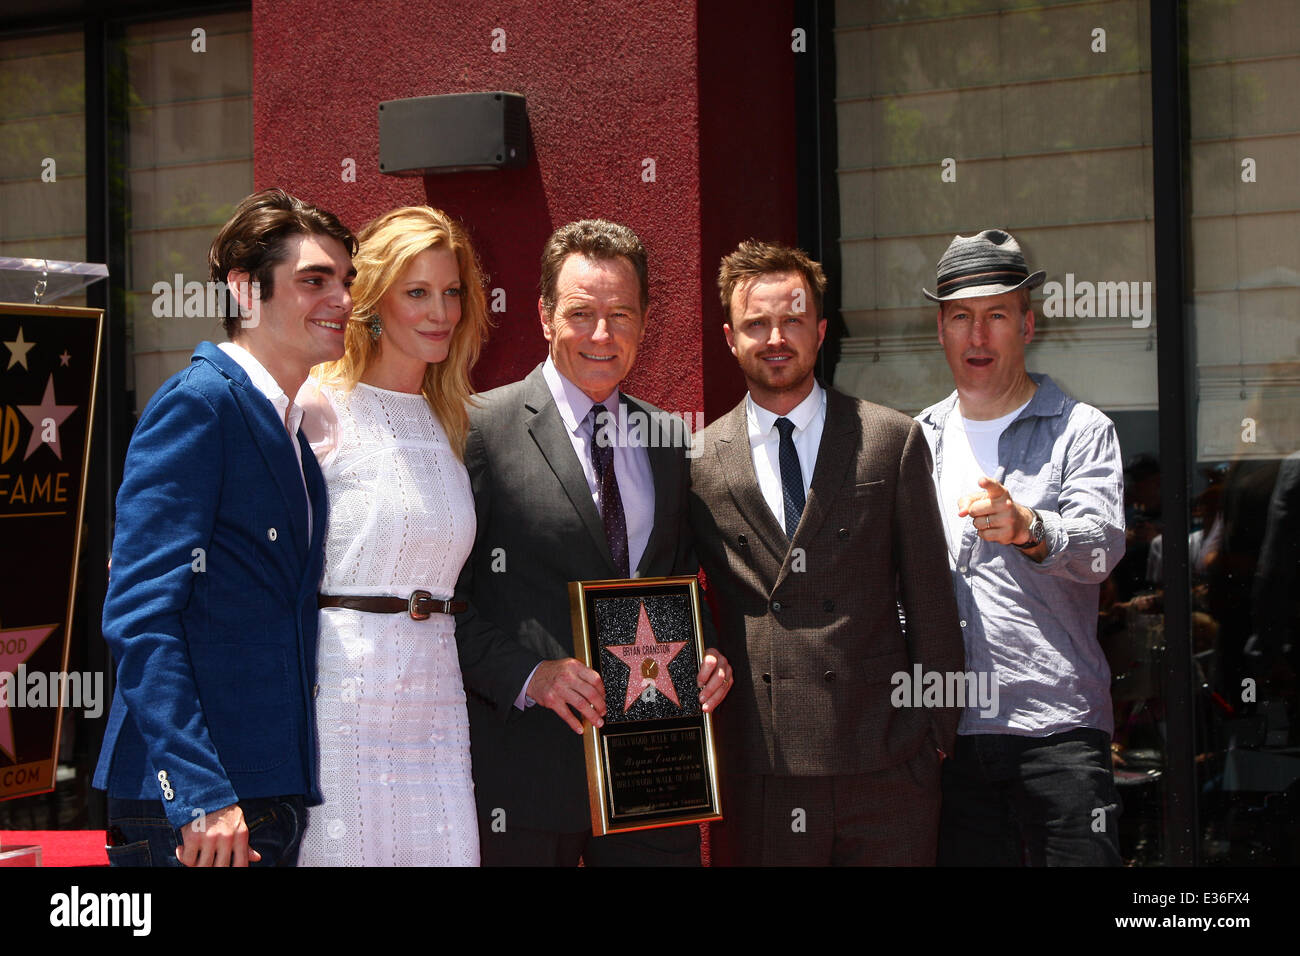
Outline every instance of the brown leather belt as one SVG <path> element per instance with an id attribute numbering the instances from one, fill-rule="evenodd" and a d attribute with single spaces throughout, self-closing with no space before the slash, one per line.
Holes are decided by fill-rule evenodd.
<path id="1" fill-rule="evenodd" d="M 416 589 L 408 599 L 396 597 L 318 595 L 318 608 L 339 607 L 373 613 L 408 613 L 413 620 L 426 620 L 434 613 L 453 615 L 467 611 L 467 602 L 436 599 L 426 590 Z"/>

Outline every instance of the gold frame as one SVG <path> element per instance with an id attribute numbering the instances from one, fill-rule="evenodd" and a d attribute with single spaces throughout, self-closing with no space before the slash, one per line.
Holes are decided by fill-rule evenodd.
<path id="1" fill-rule="evenodd" d="M 685 719 L 698 722 L 703 738 L 704 767 L 709 794 L 708 805 L 701 811 L 656 812 L 653 818 L 630 822 L 613 820 L 606 798 L 610 785 L 606 763 L 603 757 L 605 750 L 604 730 L 586 721 L 583 732 L 593 835 L 600 836 L 608 834 L 713 821 L 723 819 L 718 774 L 718 765 L 711 712 L 702 712 L 699 716 Z M 584 664 L 600 672 L 599 660 L 593 661 L 593 643 L 589 636 L 590 624 L 587 613 L 587 598 L 593 592 L 643 591 L 664 586 L 685 587 L 689 595 L 693 624 L 693 642 L 697 661 L 703 661 L 704 651 L 699 586 L 695 576 L 677 576 L 569 582 L 575 654 Z"/>

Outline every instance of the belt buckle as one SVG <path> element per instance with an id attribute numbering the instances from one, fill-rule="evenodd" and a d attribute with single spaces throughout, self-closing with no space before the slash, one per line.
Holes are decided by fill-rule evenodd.
<path id="1" fill-rule="evenodd" d="M 419 589 L 415 589 L 411 594 L 408 603 L 408 610 L 410 618 L 418 621 L 427 620 L 431 616 L 430 612 L 417 610 L 418 606 L 421 601 L 433 602 L 432 596 L 430 591 Z"/>

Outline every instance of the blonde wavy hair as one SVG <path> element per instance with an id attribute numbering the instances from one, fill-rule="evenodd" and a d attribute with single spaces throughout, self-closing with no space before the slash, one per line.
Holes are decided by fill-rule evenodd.
<path id="1" fill-rule="evenodd" d="M 353 262 L 358 272 L 351 290 L 354 310 L 345 332 L 345 354 L 340 360 L 319 366 L 315 371 L 321 382 L 353 389 L 382 348 L 383 337 L 373 341 L 369 332 L 369 319 L 379 311 L 380 301 L 420 252 L 433 248 L 449 248 L 457 258 L 462 291 L 461 317 L 454 330 L 446 360 L 427 366 L 421 390 L 433 412 L 441 422 L 458 457 L 462 458 L 469 427 L 467 403 L 473 393 L 470 376 L 490 327 L 481 268 L 464 226 L 442 211 L 428 206 L 409 206 L 392 210 L 367 223 L 358 234 L 359 248 Z"/>

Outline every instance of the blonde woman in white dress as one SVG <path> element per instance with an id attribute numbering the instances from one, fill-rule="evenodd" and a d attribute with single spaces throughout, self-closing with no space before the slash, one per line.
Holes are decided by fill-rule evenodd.
<path id="1" fill-rule="evenodd" d="M 298 865 L 478 865 L 479 859 L 466 707 L 454 633 L 453 588 L 476 535 L 474 503 L 462 458 L 468 427 L 469 376 L 488 327 L 481 273 L 464 228 L 438 209 L 422 206 L 394 209 L 360 231 L 352 320 L 346 328 L 344 359 L 318 368 L 299 396 L 306 431 L 327 480 L 329 509 L 321 599 L 316 710 L 323 806 L 312 808 Z"/>

